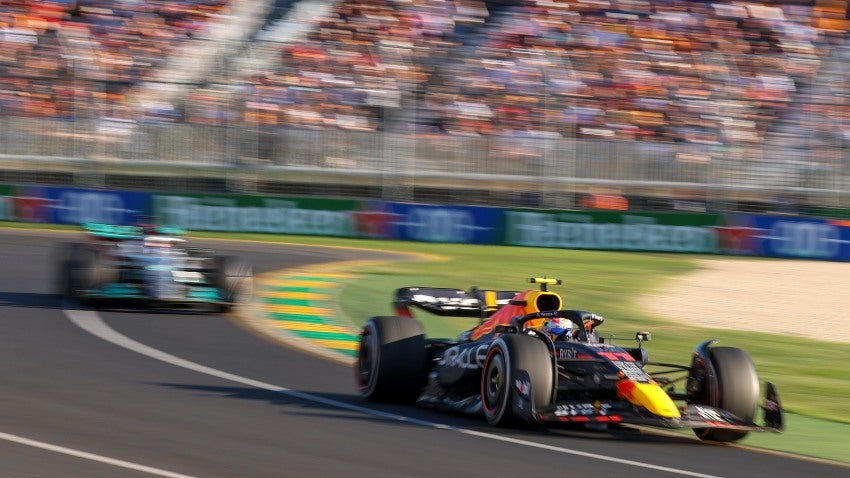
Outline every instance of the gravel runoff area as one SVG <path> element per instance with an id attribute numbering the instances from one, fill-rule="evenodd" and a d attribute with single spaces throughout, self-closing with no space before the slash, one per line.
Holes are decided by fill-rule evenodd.
<path id="1" fill-rule="evenodd" d="M 675 321 L 691 323 L 701 326 L 800 335 L 822 340 L 850 343 L 850 263 L 800 260 L 774 260 L 743 258 L 699 259 L 700 270 L 674 278 L 665 288 L 643 297 L 639 305 L 654 315 Z M 810 326 L 801 329 L 801 318 Z"/>

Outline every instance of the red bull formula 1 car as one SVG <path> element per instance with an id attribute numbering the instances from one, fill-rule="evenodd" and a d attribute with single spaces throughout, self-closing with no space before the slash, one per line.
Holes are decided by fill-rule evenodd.
<path id="1" fill-rule="evenodd" d="M 763 425 L 755 424 L 761 392 L 756 369 L 749 355 L 739 348 L 717 346 L 713 339 L 696 346 L 689 365 L 651 362 L 642 343 L 650 339 L 649 333 L 636 333 L 636 347 L 616 346 L 611 338 L 601 338 L 597 330 L 604 318 L 591 312 L 562 309 L 562 298 L 548 288 L 560 280 L 532 278 L 541 288 L 521 292 L 412 287 L 397 289 L 394 303 L 397 315 L 371 317 L 362 329 L 355 373 L 360 392 L 368 400 L 415 403 L 457 412 L 481 414 L 494 426 L 515 426 L 527 423 L 551 423 L 601 426 L 626 424 L 693 429 L 700 439 L 732 443 L 755 431 L 779 432 L 783 427 L 783 414 L 775 387 L 767 382 L 763 406 Z M 412 315 L 412 306 L 440 315 L 481 317 L 481 323 L 456 339 L 426 338 L 422 326 Z M 567 321 L 569 330 L 552 333 L 550 323 Z"/>

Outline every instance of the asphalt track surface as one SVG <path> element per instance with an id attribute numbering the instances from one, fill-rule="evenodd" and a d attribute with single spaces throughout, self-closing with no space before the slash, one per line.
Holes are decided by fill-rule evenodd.
<path id="1" fill-rule="evenodd" d="M 631 429 L 602 432 L 551 429 L 505 430 L 491 428 L 481 419 L 444 414 L 422 408 L 365 403 L 356 395 L 351 367 L 327 361 L 281 344 L 220 315 L 162 312 L 69 310 L 50 293 L 50 251 L 55 242 L 69 239 L 67 234 L 0 230 L 1 257 L 0 295 L 0 477 L 176 477 L 490 477 L 497 476 L 788 477 L 811 476 L 823 478 L 850 476 L 849 467 L 700 442 L 689 436 L 667 436 Z M 214 242 L 220 252 L 237 253 L 253 262 L 256 273 L 342 260 L 380 258 L 378 253 L 343 249 L 247 243 Z M 376 313 L 384 312 L 388 304 L 376 304 Z"/>

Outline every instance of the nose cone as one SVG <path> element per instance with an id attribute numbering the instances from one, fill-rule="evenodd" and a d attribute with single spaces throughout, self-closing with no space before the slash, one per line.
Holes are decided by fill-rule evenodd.
<path id="1" fill-rule="evenodd" d="M 669 396 L 656 382 L 652 381 L 644 383 L 629 379 L 619 380 L 616 385 L 618 396 L 628 401 L 633 404 L 643 407 L 652 413 L 659 416 L 667 418 L 679 418 L 681 415 L 677 407 Z"/>

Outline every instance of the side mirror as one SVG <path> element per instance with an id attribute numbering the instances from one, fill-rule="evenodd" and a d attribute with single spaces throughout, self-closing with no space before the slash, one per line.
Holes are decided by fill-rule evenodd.
<path id="1" fill-rule="evenodd" d="M 651 334 L 648 332 L 637 332 L 635 335 L 635 340 L 638 344 L 639 348 L 643 342 L 647 342 L 651 340 Z"/>

